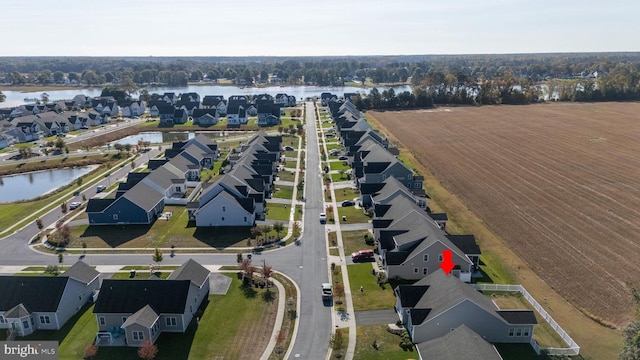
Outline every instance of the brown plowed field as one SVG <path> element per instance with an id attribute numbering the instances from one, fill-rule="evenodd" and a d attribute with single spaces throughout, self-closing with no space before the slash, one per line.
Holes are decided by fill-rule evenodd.
<path id="1" fill-rule="evenodd" d="M 379 123 L 413 153 L 416 158 L 450 191 L 456 195 L 550 286 L 575 305 L 610 322 L 621 324 L 631 316 L 631 302 L 626 282 L 640 287 L 640 103 L 602 103 L 598 104 L 554 104 L 523 106 L 456 107 L 413 111 L 370 113 Z"/>

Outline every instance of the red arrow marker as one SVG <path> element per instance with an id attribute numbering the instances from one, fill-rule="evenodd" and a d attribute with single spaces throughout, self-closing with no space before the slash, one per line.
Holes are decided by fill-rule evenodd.
<path id="1" fill-rule="evenodd" d="M 443 260 L 439 265 L 446 275 L 449 275 L 455 266 L 455 263 L 452 262 L 452 250 L 443 250 L 442 255 Z"/>

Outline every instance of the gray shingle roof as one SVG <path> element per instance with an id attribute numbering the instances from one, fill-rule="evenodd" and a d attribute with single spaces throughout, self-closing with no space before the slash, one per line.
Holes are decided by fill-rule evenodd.
<path id="1" fill-rule="evenodd" d="M 127 199 L 134 203 L 146 211 L 149 211 L 159 204 L 164 198 L 164 194 L 162 194 L 158 191 L 141 181 L 132 188 L 125 193 L 122 197 Z"/>
<path id="2" fill-rule="evenodd" d="M 61 276 L 67 276 L 84 284 L 88 284 L 100 275 L 100 273 L 92 267 L 82 261 L 77 261 L 66 271 Z"/>
<path id="3" fill-rule="evenodd" d="M 125 328 L 129 326 L 134 324 L 138 324 L 143 326 L 147 328 L 151 328 L 156 321 L 158 320 L 159 316 L 148 304 L 142 308 L 128 317 L 126 321 L 122 325 L 121 327 Z"/>
<path id="4" fill-rule="evenodd" d="M 185 308 L 190 284 L 190 280 L 164 280 L 160 281 L 148 280 L 121 280 L 105 279 L 102 284 L 99 296 L 94 308 L 94 313 L 134 313 L 149 304 L 153 310 L 159 314 L 180 314 L 184 312 Z"/>
<path id="5" fill-rule="evenodd" d="M 417 344 L 418 351 L 422 359 L 453 360 L 465 359 L 484 360 L 502 360 L 502 358 L 494 347 L 475 332 L 464 325 L 461 325 L 454 330 L 439 338 Z"/>
<path id="6" fill-rule="evenodd" d="M 167 280 L 190 280 L 195 286 L 201 287 L 208 278 L 210 271 L 194 260 L 190 259 L 183 264 L 177 269 L 171 273 Z"/>
<path id="7" fill-rule="evenodd" d="M 0 276 L 0 289 L 2 289 L 0 296 L 0 311 L 7 311 L 19 304 L 23 304 L 30 312 L 54 312 L 58 309 L 59 303 L 69 278 L 65 276 L 52 277 L 46 276 L 25 277 L 19 276 Z"/>
<path id="8" fill-rule="evenodd" d="M 529 324 L 536 324 L 538 323 L 534 313 L 530 310 L 502 310 L 497 312 L 501 317 L 511 324 L 516 324 L 520 325 Z"/>

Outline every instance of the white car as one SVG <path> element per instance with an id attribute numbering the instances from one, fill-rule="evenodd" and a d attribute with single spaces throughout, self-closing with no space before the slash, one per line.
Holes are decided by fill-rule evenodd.
<path id="1" fill-rule="evenodd" d="M 332 287 L 330 283 L 323 283 L 321 287 L 322 289 L 322 299 L 324 300 L 328 300 L 332 299 L 333 295 L 332 291 Z"/>
<path id="2" fill-rule="evenodd" d="M 81 206 L 83 204 L 80 202 L 71 202 L 69 205 L 69 209 L 72 210 L 73 210 Z"/>
<path id="3" fill-rule="evenodd" d="M 326 213 L 320 213 L 320 222 L 321 224 L 325 224 L 326 222 Z"/>

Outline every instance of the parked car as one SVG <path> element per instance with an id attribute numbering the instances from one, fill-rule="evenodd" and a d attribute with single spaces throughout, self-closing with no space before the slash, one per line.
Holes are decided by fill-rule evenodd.
<path id="1" fill-rule="evenodd" d="M 348 159 L 347 156 L 342 156 L 338 157 L 338 160 L 347 160 Z"/>
<path id="2" fill-rule="evenodd" d="M 342 202 L 342 207 L 347 207 L 356 205 L 355 204 L 355 202 L 350 200 L 346 200 Z"/>
<path id="3" fill-rule="evenodd" d="M 333 296 L 332 289 L 332 287 L 330 283 L 322 283 L 321 289 L 322 293 L 322 299 L 325 300 L 331 300 Z"/>
<path id="4" fill-rule="evenodd" d="M 96 189 L 97 193 L 99 193 L 103 191 L 107 188 L 105 185 L 98 185 Z"/>
<path id="5" fill-rule="evenodd" d="M 284 150 L 288 151 L 292 151 L 295 149 L 291 146 L 286 146 L 285 145 Z"/>
<path id="6" fill-rule="evenodd" d="M 69 209 L 72 210 L 76 209 L 77 208 L 83 204 L 80 202 L 71 202 L 69 205 Z"/>
<path id="7" fill-rule="evenodd" d="M 326 222 L 326 213 L 320 213 L 320 219 L 319 219 L 321 224 L 325 224 Z"/>
<path id="8" fill-rule="evenodd" d="M 366 249 L 368 250 L 361 250 L 357 252 L 352 253 L 351 255 L 352 259 L 354 262 L 363 261 L 368 261 L 373 260 L 374 256 L 375 255 L 373 250 L 372 250 Z"/>

